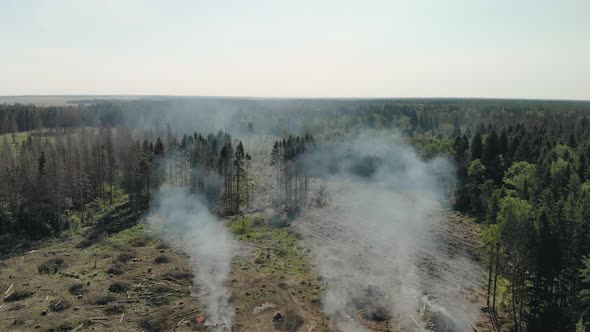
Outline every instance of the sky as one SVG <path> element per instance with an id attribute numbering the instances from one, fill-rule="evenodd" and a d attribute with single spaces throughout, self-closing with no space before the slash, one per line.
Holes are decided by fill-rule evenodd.
<path id="1" fill-rule="evenodd" d="M 590 99 L 590 0 L 444 0 L 285 1 L 277 0 L 210 1 L 40 0 L 0 0 L 0 95 L 44 95 L 105 94 L 281 97 L 457 97 L 559 99 Z"/>

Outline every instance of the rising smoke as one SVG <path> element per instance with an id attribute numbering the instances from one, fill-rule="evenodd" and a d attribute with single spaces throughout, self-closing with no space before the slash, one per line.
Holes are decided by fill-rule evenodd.
<path id="1" fill-rule="evenodd" d="M 429 330 L 468 331 L 478 312 L 475 305 L 466 300 L 466 294 L 481 287 L 481 268 L 463 257 L 449 257 L 446 253 L 446 244 L 439 236 L 437 227 L 443 207 L 447 202 L 447 185 L 453 185 L 454 168 L 446 159 L 422 160 L 396 131 L 364 131 L 330 143 L 319 143 L 309 159 L 312 176 L 317 177 L 326 188 L 329 203 L 323 207 L 308 209 L 291 225 L 300 232 L 312 250 L 318 272 L 327 285 L 323 303 L 326 313 L 333 317 L 339 329 L 346 332 L 367 330 L 363 322 L 391 320 L 395 325 L 391 330 Z M 152 228 L 161 233 L 164 240 L 174 247 L 187 253 L 195 270 L 199 299 L 206 305 L 207 321 L 214 331 L 226 331 L 231 327 L 234 311 L 229 302 L 230 295 L 224 284 L 230 272 L 230 262 L 237 250 L 231 236 L 218 219 L 211 214 L 203 198 L 188 193 L 187 189 L 166 185 L 156 195 L 148 221 Z M 434 321 L 437 325 L 433 326 L 426 323 Z"/>
<path id="2" fill-rule="evenodd" d="M 190 194 L 186 188 L 165 185 L 160 188 L 153 202 L 150 214 L 147 219 L 150 226 L 161 235 L 165 242 L 169 244 L 174 248 L 188 254 L 195 273 L 195 284 L 198 288 L 197 298 L 206 306 L 207 324 L 212 331 L 227 331 L 231 329 L 234 310 L 229 302 L 230 294 L 224 284 L 230 272 L 230 265 L 234 251 L 232 236 L 218 219 L 210 213 L 204 198 L 198 195 Z"/>
<path id="3" fill-rule="evenodd" d="M 453 259 L 444 256 L 445 246 L 434 234 L 435 227 L 446 198 L 444 183 L 452 183 L 453 166 L 444 159 L 422 161 L 415 151 L 408 147 L 397 133 L 363 132 L 339 143 L 325 144 L 317 148 L 312 158 L 313 173 L 322 178 L 328 192 L 329 204 L 322 208 L 310 210 L 292 224 L 304 235 L 312 250 L 318 271 L 325 281 L 327 289 L 323 303 L 327 313 L 335 318 L 342 331 L 361 331 L 366 329 L 358 322 L 367 321 L 384 321 L 393 318 L 396 330 L 424 330 L 432 327 L 425 323 L 426 310 L 450 331 L 467 331 L 475 310 L 456 310 L 473 306 L 465 301 L 462 287 L 471 287 L 473 284 L 463 285 L 464 280 L 445 279 Z M 478 268 L 464 265 L 465 269 L 479 273 Z M 454 271 L 450 274 L 471 273 Z"/>

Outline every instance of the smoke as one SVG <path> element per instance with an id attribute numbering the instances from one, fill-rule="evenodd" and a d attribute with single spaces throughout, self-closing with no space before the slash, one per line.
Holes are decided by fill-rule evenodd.
<path id="1" fill-rule="evenodd" d="M 232 319 L 235 313 L 229 302 L 230 294 L 224 284 L 230 272 L 230 265 L 234 250 L 231 234 L 225 228 L 223 223 L 210 213 L 203 196 L 190 194 L 186 188 L 164 185 L 160 189 L 156 196 L 152 205 L 151 212 L 147 219 L 150 226 L 162 236 L 163 240 L 174 248 L 182 251 L 188 254 L 195 273 L 195 283 L 198 288 L 197 298 L 206 306 L 207 323 L 213 331 L 230 331 L 232 324 Z"/>
<path id="2" fill-rule="evenodd" d="M 446 200 L 445 183 L 453 183 L 454 168 L 445 159 L 421 160 L 415 151 L 407 146 L 396 132 L 365 132 L 347 137 L 342 143 L 330 143 L 317 147 L 312 156 L 313 174 L 322 178 L 328 194 L 329 203 L 323 208 L 311 209 L 293 224 L 302 234 L 312 249 L 318 271 L 325 281 L 327 289 L 323 303 L 326 312 L 333 317 L 342 331 L 361 331 L 366 329 L 359 322 L 393 320 L 396 330 L 428 329 L 425 316 L 430 314 L 455 331 L 467 331 L 477 309 L 466 312 L 452 309 L 474 307 L 465 301 L 463 290 L 454 288 L 461 280 L 447 280 L 445 270 L 454 265 L 453 259 L 445 256 L 445 243 L 436 236 L 435 228 Z M 475 267 L 461 266 L 467 269 L 478 271 Z M 438 302 L 428 300 L 427 294 Z"/>

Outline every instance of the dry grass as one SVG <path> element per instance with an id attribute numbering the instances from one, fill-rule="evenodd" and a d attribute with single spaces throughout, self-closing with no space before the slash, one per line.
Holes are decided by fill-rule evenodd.
<path id="1" fill-rule="evenodd" d="M 66 241 L 48 241 L 20 255 L 0 260 L 0 308 L 0 331 L 70 331 L 82 325 L 81 331 L 132 331 L 149 330 L 139 323 L 149 316 L 150 330 L 192 331 L 195 327 L 194 318 L 201 313 L 197 299 L 189 294 L 193 276 L 185 258 L 168 249 L 156 249 L 157 243 L 138 226 L 136 226 L 91 243 L 86 248 L 75 248 L 82 238 L 77 235 Z M 153 265 L 153 257 L 164 255 L 170 258 L 170 263 Z M 184 285 L 168 280 L 167 276 L 181 281 Z M 179 327 L 175 325 L 185 317 L 185 321 Z M 4 294 L 11 286 L 8 297 L 4 298 Z M 130 243 L 145 245 L 131 247 Z M 110 287 L 119 292 L 109 292 Z"/>

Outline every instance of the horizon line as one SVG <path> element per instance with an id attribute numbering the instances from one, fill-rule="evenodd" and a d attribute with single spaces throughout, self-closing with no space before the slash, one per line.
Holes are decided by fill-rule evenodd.
<path id="1" fill-rule="evenodd" d="M 496 100 L 519 101 L 545 101 L 568 102 L 590 102 L 590 99 L 564 98 L 539 98 L 517 97 L 443 97 L 436 96 L 432 97 L 417 96 L 409 97 L 385 97 L 381 96 L 377 97 L 333 97 L 335 96 L 327 97 L 283 96 L 268 97 L 262 96 L 242 96 L 220 95 L 177 95 L 155 94 L 22 94 L 18 95 L 0 95 L 0 98 L 37 97 L 129 97 L 136 98 L 155 97 L 178 98 L 193 98 L 216 99 L 255 99 L 278 100 L 347 100 L 351 101 L 356 100 Z"/>

